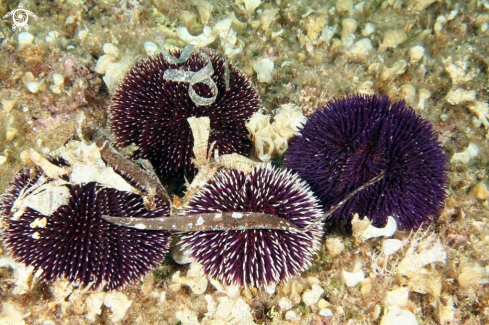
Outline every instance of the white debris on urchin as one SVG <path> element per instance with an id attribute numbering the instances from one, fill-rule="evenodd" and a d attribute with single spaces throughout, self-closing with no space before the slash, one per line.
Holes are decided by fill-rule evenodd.
<path id="1" fill-rule="evenodd" d="M 266 288 L 289 278 L 310 267 L 313 254 L 319 249 L 323 226 L 319 223 L 310 230 L 302 233 L 277 230 L 259 230 L 192 232 L 183 234 L 182 239 L 192 258 L 204 266 L 204 270 L 209 276 L 225 283 Z M 278 170 L 268 165 L 256 168 L 248 174 L 234 170 L 220 172 L 203 188 L 195 195 L 190 203 L 191 213 L 236 212 L 261 212 L 281 217 L 302 228 L 313 224 L 323 216 L 317 200 L 304 182 L 288 170 Z"/>

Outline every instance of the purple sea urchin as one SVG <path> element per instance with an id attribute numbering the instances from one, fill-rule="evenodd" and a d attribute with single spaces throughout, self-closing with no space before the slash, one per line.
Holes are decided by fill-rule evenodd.
<path id="1" fill-rule="evenodd" d="M 420 117 L 403 101 L 392 103 L 387 96 L 368 96 L 355 95 L 342 99 L 330 101 L 325 107 L 312 114 L 299 135 L 291 140 L 284 161 L 288 167 L 298 172 L 301 178 L 308 182 L 312 190 L 316 193 L 326 209 L 336 204 L 348 193 L 384 170 L 386 174 L 382 180 L 357 194 L 325 220 L 327 225 L 344 224 L 345 229 L 350 229 L 352 216 L 355 212 L 372 220 L 374 226 L 384 226 L 390 214 L 396 218 L 400 229 L 416 229 L 423 223 L 428 223 L 431 217 L 438 214 L 443 205 L 447 183 L 446 157 L 429 122 Z"/>
<path id="2" fill-rule="evenodd" d="M 301 233 L 297 233 L 279 230 L 244 230 L 197 232 L 185 233 L 182 238 L 185 247 L 190 250 L 191 257 L 203 265 L 206 274 L 227 284 L 249 285 L 259 287 L 272 285 L 293 276 L 309 267 L 314 253 L 318 248 L 322 233 L 320 223 L 311 230 Z M 234 170 L 220 172 L 202 189 L 194 197 L 190 203 L 191 210 L 190 214 L 208 212 L 233 212 L 236 219 L 243 218 L 242 212 L 262 212 L 281 217 L 303 229 L 323 217 L 317 200 L 304 182 L 287 170 L 276 170 L 268 165 L 267 167 L 255 168 L 251 173 L 247 174 Z"/>
<path id="3" fill-rule="evenodd" d="M 132 157 L 149 159 L 160 176 L 171 176 L 194 171 L 192 160 L 193 139 L 187 118 L 209 116 L 211 124 L 210 143 L 216 142 L 214 147 L 220 154 L 233 153 L 247 154 L 251 147 L 251 143 L 247 137 L 245 122 L 261 105 L 256 91 L 249 80 L 238 68 L 227 62 L 223 56 L 213 51 L 207 52 L 214 71 L 211 77 L 218 90 L 216 101 L 206 106 L 197 106 L 189 95 L 189 83 L 170 80 L 164 77 L 165 71 L 172 69 L 183 71 L 199 71 L 208 63 L 202 52 L 194 51 L 184 63 L 170 63 L 161 53 L 139 63 L 129 71 L 113 97 L 113 104 L 110 108 L 110 126 L 121 146 L 127 146 L 134 142 L 139 148 Z M 192 85 L 197 95 L 205 98 L 214 97 L 210 86 L 203 82 Z M 227 74 L 229 78 L 229 87 L 227 87 Z"/>
<path id="4" fill-rule="evenodd" d="M 28 169 L 16 175 L 3 197 L 3 210 L 1 215 L 6 221 L 7 226 L 4 232 L 4 244 L 16 260 L 34 267 L 35 271 L 42 271 L 39 278 L 50 283 L 58 278 L 65 278 L 74 283 L 95 288 L 103 286 L 107 289 L 117 289 L 138 280 L 164 260 L 169 247 L 170 235 L 167 231 L 152 231 L 138 230 L 114 225 L 102 219 L 103 215 L 150 217 L 169 215 L 169 205 L 162 200 L 156 199 L 155 209 L 151 211 L 146 209 L 141 196 L 104 187 L 94 183 L 82 185 L 66 185 L 69 190 L 69 203 L 58 208 L 48 217 L 31 208 L 26 208 L 20 217 L 11 217 L 17 199 L 34 186 L 39 179 L 46 176 L 38 171 L 34 177 Z"/>

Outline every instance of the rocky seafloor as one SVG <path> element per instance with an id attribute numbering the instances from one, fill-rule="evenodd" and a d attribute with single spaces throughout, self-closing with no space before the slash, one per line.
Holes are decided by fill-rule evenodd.
<path id="1" fill-rule="evenodd" d="M 274 293 L 252 288 L 225 287 L 202 276 L 199 265 L 177 265 L 170 258 L 143 281 L 120 291 L 106 292 L 75 289 L 64 280 L 49 285 L 36 281 L 27 267 L 13 261 L 0 246 L 0 323 L 5 324 L 289 324 L 398 324 L 400 317 L 406 317 L 405 324 L 481 324 L 489 323 L 489 202 L 488 163 L 489 115 L 488 73 L 489 69 L 489 2 L 483 0 L 453 1 L 416 0 L 262 1 L 258 0 L 212 1 L 144 0 L 115 1 L 54 0 L 50 1 L 23 1 L 22 5 L 38 17 L 29 17 L 29 33 L 12 32 L 12 17 L 3 19 L 0 31 L 0 173 L 0 193 L 4 192 L 10 180 L 24 166 L 18 154 L 30 148 L 45 154 L 62 145 L 75 134 L 78 117 L 83 112 L 87 125 L 107 131 L 107 111 L 111 95 L 127 68 L 139 59 L 155 53 L 159 47 L 182 48 L 189 42 L 221 51 L 250 77 L 257 87 L 266 112 L 272 114 L 283 104 L 294 103 L 307 115 L 330 99 L 355 93 L 388 95 L 394 100 L 404 99 L 418 114 L 431 121 L 448 158 L 449 180 L 448 195 L 445 206 L 431 227 L 415 234 L 396 232 L 391 239 L 399 239 L 404 245 L 400 250 L 387 254 L 388 239 L 374 238 L 367 240 L 333 231 L 328 234 L 310 269 L 287 283 L 278 285 Z M 0 17 L 17 8 L 19 2 L 0 0 Z"/>

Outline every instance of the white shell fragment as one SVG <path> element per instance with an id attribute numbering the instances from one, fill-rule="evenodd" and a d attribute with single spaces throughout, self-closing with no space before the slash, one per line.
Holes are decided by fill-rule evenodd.
<path id="1" fill-rule="evenodd" d="M 108 63 L 105 68 L 105 76 L 102 78 L 106 85 L 110 93 L 114 92 L 119 84 L 122 80 L 132 64 L 132 57 L 124 57 L 118 62 Z"/>
<path id="2" fill-rule="evenodd" d="M 383 52 L 386 49 L 391 48 L 395 48 L 399 45 L 405 41 L 406 41 L 407 37 L 406 33 L 402 30 L 389 30 L 391 31 L 387 31 L 384 35 L 383 41 L 379 48 L 379 52 Z"/>
<path id="3" fill-rule="evenodd" d="M 410 59 L 410 63 L 415 63 L 419 61 L 424 55 L 425 50 L 424 47 L 420 46 L 414 46 L 416 47 L 412 47 L 409 51 Z"/>
<path id="4" fill-rule="evenodd" d="M 471 142 L 468 147 L 464 151 L 457 153 L 455 153 L 452 157 L 450 161 L 452 163 L 457 163 L 468 164 L 473 158 L 477 157 L 479 153 L 479 149 L 477 145 L 472 142 Z"/>
<path id="5" fill-rule="evenodd" d="M 398 265 L 397 264 L 396 272 L 402 275 L 410 275 L 418 273 L 425 266 L 434 263 L 445 263 L 446 261 L 447 255 L 441 242 L 435 233 L 425 233 L 422 235 L 416 234 L 406 252 L 404 257 Z"/>
<path id="6" fill-rule="evenodd" d="M 40 80 L 34 76 L 31 72 L 26 72 L 22 78 L 22 81 L 27 88 L 31 93 L 38 93 L 38 92 L 46 90 L 46 86 L 43 79 Z"/>
<path id="7" fill-rule="evenodd" d="M 293 306 L 291 300 L 286 297 L 281 297 L 278 303 L 280 310 L 284 312 L 290 310 Z"/>
<path id="8" fill-rule="evenodd" d="M 59 33 L 57 31 L 53 30 L 48 33 L 45 38 L 45 41 L 49 43 L 54 43 L 57 39 L 59 37 Z"/>
<path id="9" fill-rule="evenodd" d="M 22 32 L 17 35 L 17 37 L 18 43 L 20 48 L 24 47 L 33 43 L 34 37 L 33 35 L 28 32 Z"/>
<path id="10" fill-rule="evenodd" d="M 383 325 L 418 325 L 418 323 L 415 315 L 411 312 L 407 310 L 392 310 L 388 312 L 382 317 L 380 324 Z"/>
<path id="11" fill-rule="evenodd" d="M 61 206 L 68 204 L 71 197 L 69 190 L 64 184 L 68 184 L 60 179 L 49 181 L 42 175 L 33 186 L 26 190 L 22 190 L 20 194 L 14 202 L 12 208 L 12 220 L 19 220 L 25 211 L 25 208 L 30 208 L 35 210 L 46 216 L 49 216 Z"/>
<path id="12" fill-rule="evenodd" d="M 293 320 L 297 318 L 297 313 L 295 311 L 291 310 L 290 310 L 285 313 L 285 320 L 289 320 L 289 321 Z"/>
<path id="13" fill-rule="evenodd" d="M 189 124 L 192 131 L 193 140 L 194 140 L 193 151 L 195 158 L 194 165 L 198 168 L 206 164 L 207 160 L 208 148 L 208 142 L 211 129 L 210 128 L 210 117 L 188 117 L 187 120 Z"/>
<path id="14" fill-rule="evenodd" d="M 186 285 L 191 289 L 193 293 L 198 294 L 202 294 L 206 291 L 208 283 L 207 277 L 203 276 L 203 268 L 201 264 L 197 263 L 192 263 L 188 271 L 186 276 L 180 276 L 180 271 L 178 271 L 172 275 L 172 279 L 173 283 L 169 286 L 172 291 L 176 292 L 180 290 L 182 285 Z"/>
<path id="15" fill-rule="evenodd" d="M 324 292 L 324 289 L 318 284 L 312 284 L 311 289 L 307 289 L 304 293 L 302 297 L 302 301 L 304 302 L 306 306 L 310 306 L 317 303 L 321 297 Z"/>
<path id="16" fill-rule="evenodd" d="M 402 241 L 401 241 L 397 239 L 386 239 L 383 241 L 382 248 L 382 254 L 386 256 L 392 255 L 402 248 Z"/>
<path id="17" fill-rule="evenodd" d="M 104 305 L 109 308 L 110 308 L 112 313 L 109 317 L 111 321 L 115 323 L 119 322 L 124 319 L 128 311 L 132 304 L 132 300 L 131 302 L 126 295 L 120 292 L 109 292 L 105 297 L 104 301 Z"/>
<path id="18" fill-rule="evenodd" d="M 259 82 L 266 83 L 271 81 L 273 76 L 274 63 L 271 59 L 267 58 L 260 58 L 253 66 L 253 68 L 257 74 L 257 78 Z"/>
<path id="19" fill-rule="evenodd" d="M 148 56 L 152 56 L 158 53 L 158 47 L 152 42 L 145 42 L 143 46 L 145 51 Z"/>
<path id="20" fill-rule="evenodd" d="M 360 283 L 365 279 L 365 275 L 364 271 L 360 269 L 360 270 L 354 272 L 350 272 L 343 270 L 342 273 L 342 279 L 346 286 L 349 287 L 353 287 Z"/>
<path id="21" fill-rule="evenodd" d="M 384 228 L 379 228 L 372 226 L 370 221 L 366 218 L 360 221 L 358 214 L 355 214 L 352 220 L 352 226 L 353 236 L 360 239 L 364 241 L 371 238 L 380 237 L 391 237 L 397 230 L 397 224 L 395 219 L 390 215 Z"/>
<path id="22" fill-rule="evenodd" d="M 0 257 L 0 268 L 8 267 L 14 271 L 15 284 L 15 288 L 13 289 L 12 294 L 17 295 L 22 295 L 28 292 L 31 286 L 31 281 L 33 273 L 34 267 L 32 266 L 26 267 L 25 263 L 20 263 L 16 262 L 13 258 L 9 257 Z"/>
<path id="23" fill-rule="evenodd" d="M 457 105 L 466 102 L 476 101 L 476 93 L 474 90 L 454 89 L 452 87 L 445 98 L 448 103 L 453 105 Z"/>
<path id="24" fill-rule="evenodd" d="M 260 0 L 236 0 L 235 3 L 237 5 L 242 5 L 243 8 L 245 12 L 249 14 L 255 11 L 256 8 L 260 5 L 262 1 Z"/>
<path id="25" fill-rule="evenodd" d="M 363 270 L 362 269 L 362 265 L 359 261 L 357 262 L 356 262 L 351 273 L 345 270 L 342 270 L 342 279 L 346 286 L 351 287 L 355 286 L 360 283 L 365 279 L 365 274 Z"/>
<path id="26" fill-rule="evenodd" d="M 178 27 L 176 31 L 178 37 L 184 41 L 189 44 L 195 45 L 196 48 L 201 48 L 206 46 L 215 41 L 215 37 L 212 33 L 212 28 L 208 26 L 204 26 L 203 31 L 201 34 L 195 36 L 190 34 L 187 27 Z"/>
<path id="27" fill-rule="evenodd" d="M 374 55 L 375 51 L 372 44 L 370 39 L 366 38 L 364 38 L 354 43 L 351 49 L 347 52 L 347 56 L 352 59 L 356 61 L 363 62 L 365 62 Z"/>
<path id="28" fill-rule="evenodd" d="M 327 308 L 324 308 L 319 311 L 319 315 L 323 317 L 332 317 L 333 315 L 333 314 L 332 310 Z"/>
<path id="29" fill-rule="evenodd" d="M 62 89 L 64 82 L 64 77 L 60 74 L 56 73 L 52 75 L 53 83 L 54 83 L 50 88 L 54 94 L 61 94 Z"/>

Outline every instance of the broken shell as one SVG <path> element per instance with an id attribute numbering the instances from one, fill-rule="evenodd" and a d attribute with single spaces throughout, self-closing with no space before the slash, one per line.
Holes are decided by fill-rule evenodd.
<path id="1" fill-rule="evenodd" d="M 415 315 L 409 311 L 405 310 L 391 310 L 383 316 L 381 320 L 380 325 L 396 325 L 400 324 L 405 325 L 418 325 L 418 323 Z"/>
<path id="2" fill-rule="evenodd" d="M 199 48 L 207 46 L 215 40 L 215 37 L 212 32 L 212 28 L 208 26 L 204 26 L 202 33 L 196 36 L 190 34 L 186 27 L 181 27 L 177 28 L 176 32 L 178 37 L 184 41 L 189 44 L 195 45 L 196 48 Z"/>
<path id="3" fill-rule="evenodd" d="M 358 25 L 356 21 L 356 20 L 349 18 L 345 18 L 347 19 L 343 19 L 341 23 L 342 27 L 342 31 L 341 38 L 342 42 L 345 43 L 349 35 L 354 33 L 356 30 Z"/>
<path id="4" fill-rule="evenodd" d="M 403 245 L 401 241 L 397 239 L 387 239 L 383 241 L 382 252 L 382 254 L 387 256 L 391 255 L 395 253 L 400 249 L 401 249 Z"/>
<path id="5" fill-rule="evenodd" d="M 424 55 L 425 50 L 424 47 L 420 46 L 415 46 L 409 50 L 410 62 L 410 63 L 414 63 L 419 61 Z"/>
<path id="6" fill-rule="evenodd" d="M 374 49 L 371 42 L 369 38 L 364 38 L 354 43 L 354 44 L 351 49 L 347 53 L 348 57 L 356 61 L 363 62 L 367 62 L 368 59 L 372 57 L 374 53 Z"/>
<path id="7" fill-rule="evenodd" d="M 389 308 L 395 309 L 399 309 L 406 306 L 408 304 L 409 298 L 409 287 L 402 287 L 387 292 L 384 299 L 384 304 Z"/>
<path id="8" fill-rule="evenodd" d="M 388 68 L 385 66 L 382 67 L 382 71 L 380 77 L 381 80 L 387 80 L 396 77 L 396 76 L 404 74 L 406 70 L 407 64 L 408 63 L 404 60 L 399 60 L 393 64 L 391 68 Z M 370 66 L 369 69 L 370 71 Z"/>
<path id="9" fill-rule="evenodd" d="M 381 237 L 390 237 L 396 232 L 397 228 L 397 224 L 395 218 L 391 216 L 389 216 L 386 224 L 383 228 L 379 228 L 372 226 L 370 221 L 366 217 L 362 220 L 359 219 L 358 214 L 355 214 L 352 220 L 352 226 L 353 236 L 359 238 L 364 241 L 370 238 Z"/>
<path id="10" fill-rule="evenodd" d="M 372 34 L 375 30 L 375 25 L 371 23 L 367 23 L 364 28 L 362 32 L 362 36 L 368 36 Z"/>
<path id="11" fill-rule="evenodd" d="M 423 88 L 419 90 L 418 94 L 419 100 L 418 105 L 418 109 L 423 110 L 424 110 L 426 100 L 430 98 L 431 96 L 431 92 L 428 90 L 424 88 Z"/>
<path id="12" fill-rule="evenodd" d="M 368 296 L 371 293 L 372 289 L 372 279 L 370 278 L 364 278 L 366 279 L 362 280 L 361 292 L 364 297 Z"/>
<path id="13" fill-rule="evenodd" d="M 58 73 L 52 75 L 54 85 L 53 85 L 49 88 L 51 89 L 53 93 L 60 94 L 61 92 L 62 85 L 64 84 L 64 77 L 60 74 L 56 74 Z"/>
<path id="14" fill-rule="evenodd" d="M 133 60 L 129 57 L 124 57 L 120 62 L 108 64 L 106 70 L 103 80 L 107 86 L 110 93 L 113 93 L 116 89 L 118 85 L 122 80 L 125 74 L 130 67 Z"/>
<path id="15" fill-rule="evenodd" d="M 158 48 L 155 43 L 149 42 L 145 42 L 144 45 L 144 49 L 146 53 L 148 56 L 152 56 L 158 53 Z"/>
<path id="16" fill-rule="evenodd" d="M 384 36 L 383 41 L 379 48 L 379 52 L 383 52 L 386 49 L 391 48 L 395 48 L 402 43 L 407 39 L 407 36 L 403 30 L 390 30 L 392 31 L 387 31 Z"/>
<path id="17" fill-rule="evenodd" d="M 285 320 L 293 320 L 297 318 L 297 315 L 295 311 L 291 310 L 290 310 L 286 312 L 285 316 Z"/>
<path id="18" fill-rule="evenodd" d="M 279 305 L 281 311 L 284 312 L 290 310 L 292 307 L 293 306 L 291 301 L 287 298 L 286 297 L 282 297 L 279 301 L 278 305 Z"/>
<path id="19" fill-rule="evenodd" d="M 476 92 L 473 90 L 453 89 L 452 87 L 445 98 L 448 103 L 453 105 L 457 105 L 464 102 L 468 102 L 475 101 L 476 99 Z"/>
<path id="20" fill-rule="evenodd" d="M 274 67 L 274 63 L 271 59 L 267 58 L 260 58 L 253 66 L 253 68 L 257 74 L 257 78 L 259 82 L 263 82 L 266 83 L 271 81 Z"/>
<path id="21" fill-rule="evenodd" d="M 361 270 L 354 272 L 350 272 L 343 270 L 342 273 L 342 279 L 346 286 L 351 287 L 355 286 L 361 282 L 362 282 L 365 277 L 365 274 L 363 270 Z"/>
<path id="22" fill-rule="evenodd" d="M 479 153 L 479 147 L 472 142 L 471 142 L 467 148 L 467 149 L 461 152 L 457 153 L 455 153 L 452 157 L 450 161 L 452 163 L 457 163 L 468 164 L 472 158 L 473 158 L 477 157 Z"/>
<path id="23" fill-rule="evenodd" d="M 28 32 L 20 32 L 17 37 L 18 43 L 20 48 L 22 48 L 33 43 L 34 37 L 33 35 Z"/>
<path id="24" fill-rule="evenodd" d="M 45 41 L 49 43 L 54 43 L 57 39 L 59 35 L 59 33 L 58 32 L 53 30 L 54 31 L 50 31 L 45 38 Z"/>
<path id="25" fill-rule="evenodd" d="M 346 286 L 351 287 L 355 286 L 361 282 L 365 279 L 365 274 L 363 270 L 361 269 L 362 265 L 360 262 L 356 262 L 355 264 L 352 272 L 347 272 L 349 271 L 342 270 L 342 279 Z"/>
<path id="26" fill-rule="evenodd" d="M 476 263 L 474 263 L 467 266 L 463 267 L 458 275 L 457 280 L 461 288 L 465 289 L 471 287 L 476 287 L 481 284 L 483 278 L 487 277 L 487 273 L 485 268 Z"/>
<path id="27" fill-rule="evenodd" d="M 311 288 L 312 289 L 307 289 L 304 293 L 302 297 L 302 300 L 306 306 L 310 306 L 317 303 L 321 297 L 324 292 L 324 289 L 318 284 L 313 284 Z"/>
<path id="28" fill-rule="evenodd" d="M 319 310 L 319 315 L 325 317 L 332 317 L 333 315 L 332 311 L 331 310 L 331 309 L 326 308 Z"/>
<path id="29" fill-rule="evenodd" d="M 274 117 L 274 122 L 273 124 L 279 136 L 288 140 L 294 136 L 300 134 L 299 131 L 303 126 L 307 120 L 302 112 L 299 107 L 289 103 L 290 104 L 282 104 L 279 111 Z"/>
<path id="30" fill-rule="evenodd" d="M 118 57 L 119 55 L 119 51 L 117 47 L 114 44 L 110 43 L 105 43 L 103 46 L 103 52 L 108 55 L 113 55 L 111 56 Z"/>
<path id="31" fill-rule="evenodd" d="M 416 94 L 416 90 L 414 86 L 411 84 L 405 84 L 401 86 L 399 96 L 404 99 L 409 103 L 407 104 L 414 104 L 412 103 Z"/>

